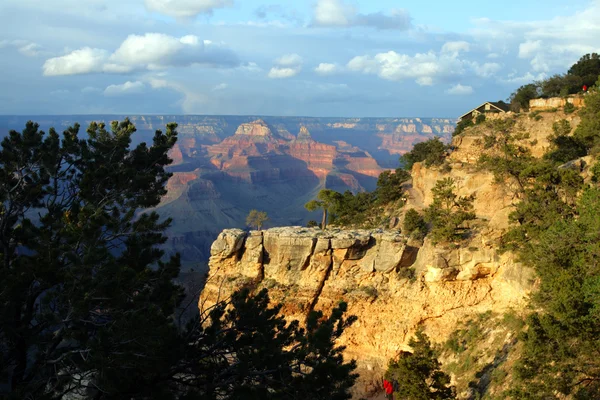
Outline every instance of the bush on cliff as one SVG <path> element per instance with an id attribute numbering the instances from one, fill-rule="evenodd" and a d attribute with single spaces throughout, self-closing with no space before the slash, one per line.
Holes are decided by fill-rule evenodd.
<path id="1" fill-rule="evenodd" d="M 515 92 L 511 94 L 508 100 L 509 101 L 511 110 L 515 112 L 519 112 L 522 110 L 526 111 L 529 110 L 529 101 L 538 98 L 540 95 L 540 93 L 538 84 L 531 83 L 522 86 L 518 88 Z"/>
<path id="2" fill-rule="evenodd" d="M 401 161 L 403 164 L 404 169 L 410 171 L 415 163 L 422 162 L 428 167 L 441 165 L 445 159 L 448 146 L 441 141 L 439 137 L 435 137 L 426 141 L 415 144 L 412 150 L 401 157 Z"/>
<path id="3" fill-rule="evenodd" d="M 537 399 L 571 398 L 576 399 L 600 398 L 600 314 L 600 273 L 597 267 L 600 263 L 600 190 L 584 184 L 579 168 L 562 167 L 559 163 L 572 155 L 562 158 L 555 147 L 543 160 L 530 160 L 524 174 L 522 200 L 511 215 L 512 227 L 503 238 L 504 244 L 517 251 L 521 262 L 535 269 L 540 280 L 538 292 L 532 297 L 532 312 L 528 319 L 528 328 L 520 338 L 522 345 L 521 356 L 514 369 L 517 384 L 506 393 L 510 398 Z M 582 146 L 582 153 L 593 153 L 598 141 L 597 125 L 600 118 L 600 109 L 597 92 L 592 91 L 586 98 L 586 106 L 581 110 L 582 122 L 567 147 Z M 560 121 L 555 130 L 555 138 L 569 138 L 570 126 Z M 555 144 L 564 150 L 565 145 Z"/>
<path id="4" fill-rule="evenodd" d="M 151 147 L 144 143 L 130 149 L 135 126 L 128 120 L 109 125 L 90 123 L 86 138 L 79 137 L 79 125 L 68 128 L 61 137 L 52 128 L 47 135 L 30 121 L 21 134 L 13 130 L 1 143 L 0 156 L 0 358 L 0 397 L 8 399 L 61 399 L 66 397 L 102 399 L 178 399 L 289 398 L 346 399 L 355 379 L 353 362 L 344 363 L 335 341 L 354 318 L 344 318 L 345 304 L 339 305 L 327 319 L 319 313 L 309 314 L 306 329 L 300 329 L 297 322 L 286 324 L 277 307 L 269 309 L 266 291 L 253 296 L 246 291 L 233 296 L 230 302 L 220 302 L 200 320 L 191 321 L 186 329 L 177 323 L 184 291 L 172 282 L 179 275 L 179 256 L 167 258 L 160 247 L 166 240 L 164 233 L 170 223 L 154 212 L 138 213 L 159 203 L 170 175 L 164 169 L 171 162 L 167 154 L 177 140 L 176 124 L 168 124 L 166 132 L 156 131 Z"/>
<path id="5" fill-rule="evenodd" d="M 468 221 L 476 218 L 473 208 L 473 204 L 474 196 L 460 197 L 454 193 L 455 183 L 452 178 L 446 178 L 438 181 L 432 190 L 433 196 L 433 203 L 425 210 L 425 220 L 432 225 L 430 234 L 432 239 L 435 243 L 442 242 L 451 242 L 463 239 L 465 234 L 468 230 L 464 225 Z"/>
<path id="6" fill-rule="evenodd" d="M 409 344 L 413 352 L 402 352 L 398 359 L 390 361 L 384 378 L 394 384 L 394 395 L 396 399 L 427 400 L 448 400 L 456 398 L 454 387 L 450 385 L 450 376 L 441 370 L 441 365 L 437 358 L 439 354 L 432 346 L 428 337 L 421 331 L 417 331 L 415 337 L 410 339 Z"/>
<path id="7" fill-rule="evenodd" d="M 600 273 L 597 266 L 600 262 L 600 191 L 596 189 L 587 189 L 574 209 L 579 218 L 555 218 L 554 214 L 541 215 L 543 222 L 537 230 L 531 230 L 527 244 L 520 249 L 522 260 L 535 269 L 541 281 L 539 289 L 533 300 L 536 311 L 528 319 L 528 329 L 521 339 L 523 343 L 523 353 L 515 369 L 519 385 L 509 392 L 512 398 L 523 398 L 528 399 L 570 397 L 576 399 L 600 398 L 600 300 Z M 528 198 L 527 203 L 536 200 Z"/>
<path id="8" fill-rule="evenodd" d="M 394 172 L 388 171 L 381 173 L 377 182 L 377 188 L 375 192 L 377 204 L 387 204 L 399 200 L 405 196 L 404 190 L 402 184 L 410 179 L 410 175 L 405 169 L 398 168 Z"/>
<path id="9" fill-rule="evenodd" d="M 409 209 L 406 213 L 404 219 L 403 226 L 403 230 L 405 234 L 413 236 L 417 238 L 423 238 L 427 233 L 427 228 L 426 223 L 423 217 L 419 212 L 414 209 Z"/>

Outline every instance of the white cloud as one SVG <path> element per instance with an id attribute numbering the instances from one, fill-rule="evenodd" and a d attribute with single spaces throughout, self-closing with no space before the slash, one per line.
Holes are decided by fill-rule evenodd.
<path id="1" fill-rule="evenodd" d="M 107 58 L 107 53 L 105 50 L 87 47 L 74 51 L 64 56 L 47 59 L 43 66 L 43 74 L 47 76 L 72 75 L 83 74 L 98 72 L 103 72 L 104 64 Z"/>
<path id="2" fill-rule="evenodd" d="M 375 74 L 384 79 L 394 81 L 399 81 L 407 79 L 414 79 L 420 85 L 428 86 L 433 84 L 436 78 L 453 76 L 462 74 L 466 64 L 455 56 L 457 55 L 443 55 L 439 56 L 433 52 L 416 54 L 415 56 L 411 56 L 404 54 L 400 54 L 393 51 L 388 51 L 390 52 L 377 54 L 373 57 L 369 56 L 358 56 L 353 58 L 347 65 L 350 70 L 367 74 Z"/>
<path id="3" fill-rule="evenodd" d="M 34 57 L 40 54 L 42 49 L 40 45 L 36 43 L 23 40 L 0 40 L 0 48 L 9 47 L 16 48 L 19 53 L 28 57 Z"/>
<path id="4" fill-rule="evenodd" d="M 472 62 L 471 66 L 476 75 L 485 78 L 489 78 L 496 75 L 502 68 L 500 64 L 496 63 L 488 63 L 480 64 L 476 62 Z"/>
<path id="5" fill-rule="evenodd" d="M 497 53 L 507 56 L 509 48 L 511 53 L 516 49 L 518 53 L 518 59 L 529 60 L 529 69 L 518 72 L 519 77 L 534 76 L 547 75 L 553 73 L 565 71 L 584 54 L 600 51 L 600 45 L 597 39 L 600 35 L 600 25 L 596 22 L 600 20 L 600 1 L 593 0 L 586 9 L 569 15 L 563 15 L 547 20 L 538 20 L 522 22 L 506 21 L 496 21 L 489 19 L 480 19 L 475 21 L 477 28 L 472 32 L 478 42 L 488 44 L 490 53 Z"/>
<path id="6" fill-rule="evenodd" d="M 228 7 L 233 5 L 233 0 L 145 0 L 145 5 L 148 10 L 157 12 L 169 16 L 177 18 L 190 18 L 195 17 L 201 14 L 211 14 L 216 9 Z"/>
<path id="7" fill-rule="evenodd" d="M 303 61 L 302 57 L 297 54 L 288 54 L 281 57 L 276 60 L 276 65 L 269 70 L 268 77 L 274 79 L 279 79 L 290 78 L 295 76 L 299 74 L 302 69 L 302 65 Z"/>
<path id="8" fill-rule="evenodd" d="M 89 86 L 87 86 L 83 88 L 82 87 L 81 92 L 86 94 L 93 93 L 98 93 L 102 91 L 101 89 L 95 87 Z"/>
<path id="9" fill-rule="evenodd" d="M 290 78 L 296 76 L 300 72 L 301 68 L 297 67 L 293 68 L 285 67 L 272 67 L 268 74 L 268 78 L 277 79 Z"/>
<path id="10" fill-rule="evenodd" d="M 544 72 L 535 75 L 530 72 L 528 72 L 522 75 L 518 75 L 516 71 L 512 71 L 506 78 L 499 79 L 504 83 L 521 85 L 544 79 L 548 76 Z"/>
<path id="11" fill-rule="evenodd" d="M 328 63 L 320 63 L 314 70 L 317 74 L 325 76 L 327 75 L 331 75 L 335 74 L 339 72 L 341 68 L 336 64 Z"/>
<path id="12" fill-rule="evenodd" d="M 230 86 L 229 85 L 225 83 L 221 83 L 213 87 L 212 91 L 221 91 L 226 89 Z"/>
<path id="13" fill-rule="evenodd" d="M 276 63 L 281 66 L 295 66 L 299 65 L 303 63 L 303 61 L 302 57 L 297 54 L 289 54 L 281 57 L 276 60 Z"/>
<path id="14" fill-rule="evenodd" d="M 249 62 L 244 64 L 237 68 L 246 72 L 256 73 L 254 72 L 261 72 L 262 70 L 258 64 L 254 62 Z"/>
<path id="15" fill-rule="evenodd" d="M 469 95 L 473 93 L 473 88 L 470 86 L 466 86 L 461 84 L 457 84 L 450 88 L 450 89 L 446 90 L 446 93 L 452 95 Z"/>
<path id="16" fill-rule="evenodd" d="M 354 7 L 345 3 L 344 0 L 318 0 L 314 8 L 313 25 L 323 27 L 341 27 L 358 26 L 371 27 L 379 29 L 393 29 L 406 30 L 411 27 L 411 18 L 407 11 L 402 9 L 393 9 L 388 16 L 381 12 L 366 14 L 362 14 Z"/>
<path id="17" fill-rule="evenodd" d="M 144 83 L 140 81 L 136 81 L 132 82 L 128 81 L 124 83 L 119 85 L 109 85 L 104 91 L 104 96 L 117 96 L 127 94 L 132 94 L 139 93 L 143 91 L 145 87 Z"/>
<path id="18" fill-rule="evenodd" d="M 314 13 L 314 24 L 321 26 L 348 26 L 356 14 L 356 10 L 354 7 L 344 4 L 342 0 L 318 0 L 315 6 Z"/>
<path id="19" fill-rule="evenodd" d="M 540 50 L 542 46 L 542 42 L 541 40 L 533 41 L 529 40 L 519 45 L 519 58 L 530 58 L 534 55 Z"/>
<path id="20" fill-rule="evenodd" d="M 470 50 L 470 45 L 468 42 L 464 41 L 452 41 L 450 42 L 446 42 L 442 47 L 442 52 L 447 53 L 452 53 L 469 52 Z"/>
<path id="21" fill-rule="evenodd" d="M 111 55 L 107 50 L 86 47 L 73 51 L 66 55 L 49 59 L 45 63 L 43 67 L 44 75 L 48 76 L 99 73 L 123 74 L 138 70 L 159 70 L 171 67 L 183 67 L 195 64 L 214 67 L 221 66 L 234 66 L 240 63 L 234 53 L 220 45 L 209 41 L 203 41 L 192 35 L 184 36 L 180 38 L 158 33 L 148 33 L 144 35 L 129 35 Z"/>

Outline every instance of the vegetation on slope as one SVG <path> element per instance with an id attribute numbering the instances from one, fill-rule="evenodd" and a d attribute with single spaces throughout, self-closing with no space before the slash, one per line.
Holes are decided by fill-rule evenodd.
<path id="1" fill-rule="evenodd" d="M 581 93 L 584 86 L 588 88 L 594 85 L 600 74 L 600 56 L 596 53 L 583 55 L 581 59 L 570 68 L 567 74 L 553 76 L 543 80 L 521 86 L 510 96 L 509 101 L 511 105 L 511 109 L 516 112 L 529 109 L 529 101 L 536 98 L 563 97 L 574 94 Z"/>
<path id="2" fill-rule="evenodd" d="M 66 130 L 61 138 L 53 128 L 47 135 L 30 121 L 21 134 L 13 130 L 1 143 L 0 158 L 0 362 L 0 397 L 8 399 L 60 399 L 66 396 L 99 399 L 282 399 L 291 398 L 346 399 L 356 378 L 354 361 L 344 362 L 341 348 L 334 343 L 355 318 L 344 316 L 346 305 L 342 303 L 327 318 L 317 311 L 310 314 L 304 329 L 295 321 L 288 324 L 280 314 L 281 306 L 270 307 L 267 291 L 252 294 L 246 289 L 219 303 L 183 327 L 181 321 L 183 289 L 173 283 L 179 272 L 179 255 L 166 260 L 159 246 L 167 241 L 164 233 L 170 223 L 154 212 L 138 213 L 158 204 L 169 175 L 164 169 L 171 161 L 166 154 L 177 140 L 176 124 L 169 124 L 165 133 L 157 131 L 150 146 L 144 143 L 130 149 L 134 125 L 128 120 L 105 125 L 93 123 L 89 126 L 87 138 L 80 138 L 78 124 Z"/>

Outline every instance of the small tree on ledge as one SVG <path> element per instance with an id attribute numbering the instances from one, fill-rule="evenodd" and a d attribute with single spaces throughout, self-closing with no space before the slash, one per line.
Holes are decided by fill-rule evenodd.
<path id="1" fill-rule="evenodd" d="M 334 207 L 338 204 L 340 200 L 342 195 L 335 191 L 328 189 L 322 189 L 317 196 L 317 200 L 313 200 L 305 204 L 305 208 L 310 211 L 314 211 L 318 209 L 323 209 L 322 223 L 321 225 L 322 229 L 326 229 L 327 223 L 327 219 L 328 211 Z"/>
<path id="2" fill-rule="evenodd" d="M 249 212 L 249 213 L 246 219 L 246 223 L 247 225 L 252 227 L 256 227 L 257 230 L 260 231 L 263 225 L 268 219 L 267 213 L 263 211 L 259 211 L 255 209 L 254 209 Z"/>

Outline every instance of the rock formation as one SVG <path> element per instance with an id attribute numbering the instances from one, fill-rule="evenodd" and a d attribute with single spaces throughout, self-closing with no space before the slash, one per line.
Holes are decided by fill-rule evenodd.
<path id="1" fill-rule="evenodd" d="M 358 322 L 346 331 L 339 343 L 348 346 L 345 355 L 357 360 L 361 376 L 355 392 L 356 398 L 367 395 L 376 389 L 389 359 L 407 348 L 407 342 L 418 327 L 423 327 L 434 342 L 444 342 L 459 324 L 489 310 L 499 314 L 512 310 L 522 310 L 537 282 L 532 271 L 518 263 L 512 252 L 498 253 L 498 240 L 509 226 L 508 217 L 519 200 L 517 192 L 510 181 L 498 182 L 491 173 L 482 170 L 475 164 L 485 150 L 482 137 L 493 133 L 486 124 L 471 128 L 453 140 L 453 151 L 447 159 L 447 166 L 428 168 L 417 162 L 412 169 L 412 181 L 407 184 L 408 198 L 404 210 L 412 208 L 422 211 L 434 201 L 431 190 L 439 179 L 450 178 L 454 180 L 458 197 L 475 195 L 474 208 L 477 219 L 469 223 L 472 235 L 459 246 L 435 246 L 428 237 L 422 242 L 409 239 L 398 230 L 348 231 L 336 229 L 325 231 L 297 227 L 279 228 L 247 233 L 237 230 L 225 230 L 215 241 L 211 250 L 209 280 L 202 294 L 200 304 L 206 306 L 229 295 L 235 289 L 245 285 L 269 288 L 273 301 L 283 303 L 283 311 L 288 318 L 302 320 L 312 308 L 328 312 L 341 300 L 348 302 L 350 314 L 358 316 Z M 574 129 L 579 121 L 578 116 L 559 112 L 541 114 L 541 119 L 535 120 L 526 115 L 517 118 L 514 130 L 530 134 L 518 143 L 529 148 L 534 156 L 539 157 L 547 150 L 553 122 L 567 118 Z M 589 161 L 577 160 L 562 167 L 578 169 L 585 176 Z M 392 224 L 396 229 L 401 225 L 401 217 Z M 351 146 L 343 143 L 337 146 L 348 150 Z"/>
<path id="2" fill-rule="evenodd" d="M 356 396 L 375 391 L 389 359 L 406 347 L 407 341 L 418 326 L 424 326 L 431 337 L 438 341 L 452 333 L 457 322 L 470 316 L 490 310 L 502 312 L 512 307 L 522 307 L 531 286 L 531 273 L 517 264 L 510 255 L 499 255 L 490 244 L 483 240 L 477 248 L 451 250 L 435 248 L 428 240 L 422 248 L 413 247 L 399 231 L 364 231 L 322 230 L 296 227 L 287 227 L 247 233 L 240 230 L 224 230 L 212 245 L 209 277 L 200 300 L 200 307 L 207 307 L 220 299 L 224 299 L 236 289 L 249 284 L 268 288 L 273 301 L 283 303 L 286 317 L 303 321 L 309 311 L 313 309 L 328 311 L 340 301 L 348 301 L 349 313 L 358 317 L 357 323 L 347 330 L 340 343 L 347 346 L 346 356 L 357 359 L 361 378 L 356 388 Z"/>

